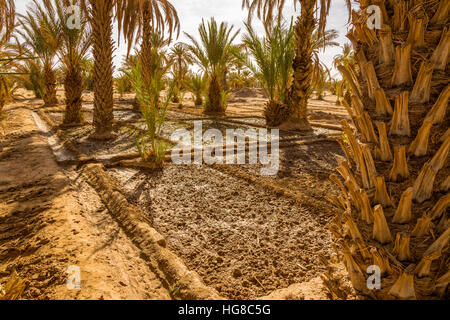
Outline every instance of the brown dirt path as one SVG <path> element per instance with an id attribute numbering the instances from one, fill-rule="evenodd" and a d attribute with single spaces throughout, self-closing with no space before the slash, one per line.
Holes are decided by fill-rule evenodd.
<path id="1" fill-rule="evenodd" d="M 5 108 L 6 118 L 0 131 L 0 284 L 5 284 L 15 270 L 20 278 L 26 281 L 27 287 L 22 298 L 29 299 L 171 299 L 168 292 L 140 257 L 140 251 L 130 241 L 110 216 L 97 195 L 78 175 L 75 171 L 65 170 L 58 166 L 43 134 L 39 131 L 32 118 L 30 108 L 25 108 L 23 103 L 16 103 Z M 68 290 L 66 283 L 68 276 L 66 272 L 69 266 L 78 266 L 81 270 L 81 290 Z"/>

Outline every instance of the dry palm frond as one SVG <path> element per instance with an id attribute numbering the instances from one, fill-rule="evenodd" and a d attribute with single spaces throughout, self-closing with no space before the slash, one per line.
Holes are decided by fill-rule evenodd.
<path id="1" fill-rule="evenodd" d="M 130 0 L 126 1 L 117 1 L 116 15 L 119 25 L 119 38 L 122 31 L 128 43 L 128 51 L 129 53 L 134 42 L 143 37 L 145 37 L 145 28 L 149 25 L 154 32 L 154 34 L 164 34 L 167 29 L 169 33 L 169 43 L 172 36 L 173 32 L 177 32 L 178 36 L 180 27 L 178 15 L 174 6 L 167 0 Z"/>
<path id="2" fill-rule="evenodd" d="M 4 32 L 5 38 L 9 38 L 9 36 L 11 33 L 14 27 L 15 23 L 15 7 L 14 0 L 0 0 L 0 34 Z"/>
<path id="3" fill-rule="evenodd" d="M 2 286 L 0 283 L 0 300 L 19 300 L 21 297 L 26 287 L 25 281 L 21 280 L 15 272 L 12 277 L 6 285 Z"/>
<path id="4" fill-rule="evenodd" d="M 253 15 L 256 13 L 258 18 L 262 20 L 267 31 L 270 31 L 274 19 L 281 20 L 284 6 L 285 6 L 286 0 L 242 0 L 242 8 L 249 8 L 248 21 L 250 22 Z M 302 6 L 313 2 L 317 10 L 319 19 L 318 30 L 318 35 L 321 36 L 325 33 L 326 20 L 330 8 L 331 0 L 293 0 L 295 9 L 299 3 Z"/>

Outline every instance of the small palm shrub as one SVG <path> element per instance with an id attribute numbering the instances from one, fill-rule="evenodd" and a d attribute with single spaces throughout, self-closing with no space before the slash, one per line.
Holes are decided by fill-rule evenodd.
<path id="1" fill-rule="evenodd" d="M 153 52 L 155 65 L 152 69 L 152 77 L 149 83 L 143 80 L 140 62 L 137 62 L 136 66 L 131 71 L 126 73 L 131 81 L 140 105 L 140 110 L 145 123 L 145 132 L 136 136 L 135 139 L 137 147 L 143 161 L 152 163 L 158 168 L 162 168 L 164 164 L 165 155 L 168 145 L 158 138 L 161 128 L 166 116 L 166 112 L 170 102 L 173 97 L 174 93 L 175 82 L 172 82 L 163 101 L 161 98 L 161 93 L 165 86 L 164 76 L 170 66 L 164 63 L 163 55 L 156 49 Z"/>
<path id="2" fill-rule="evenodd" d="M 289 28 L 279 21 L 270 27 L 263 38 L 259 37 L 253 27 L 250 23 L 246 23 L 247 32 L 243 38 L 243 42 L 247 47 L 253 57 L 253 61 L 248 55 L 245 55 L 238 51 L 234 53 L 240 61 L 249 69 L 253 72 L 254 76 L 258 79 L 267 93 L 269 100 L 265 108 L 264 113 L 266 120 L 266 124 L 270 127 L 278 126 L 286 120 L 288 115 L 287 108 L 288 91 L 292 70 L 292 62 L 295 55 L 294 46 L 294 37 L 292 23 Z"/>
<path id="3" fill-rule="evenodd" d="M 16 77 L 19 85 L 27 90 L 33 91 L 35 98 L 40 99 L 43 97 L 44 87 L 43 74 L 42 76 L 43 71 L 42 66 L 39 60 L 29 60 L 24 63 L 17 66 L 16 70 L 20 75 Z"/>
<path id="4" fill-rule="evenodd" d="M 188 78 L 187 79 L 185 84 L 188 90 L 193 94 L 194 98 L 194 105 L 199 106 L 203 105 L 203 97 L 207 88 L 207 78 L 204 74 L 198 73 L 199 74 L 192 75 Z"/>
<path id="5" fill-rule="evenodd" d="M 218 24 L 214 18 L 207 22 L 203 21 L 199 28 L 200 41 L 197 41 L 192 35 L 185 33 L 192 44 L 188 46 L 196 62 L 204 71 L 208 78 L 208 84 L 205 104 L 204 105 L 204 113 L 224 113 L 227 107 L 226 100 L 226 86 L 224 85 L 227 66 L 231 58 L 234 47 L 232 43 L 240 31 L 233 32 L 233 26 L 229 26 L 225 23 Z"/>
<path id="6" fill-rule="evenodd" d="M 117 90 L 121 98 L 126 93 L 131 93 L 133 90 L 133 84 L 129 76 L 122 72 L 122 73 L 119 77 L 115 79 L 115 85 Z"/>

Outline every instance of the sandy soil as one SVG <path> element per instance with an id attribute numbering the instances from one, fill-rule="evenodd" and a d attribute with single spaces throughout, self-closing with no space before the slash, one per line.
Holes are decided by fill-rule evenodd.
<path id="1" fill-rule="evenodd" d="M 5 135 L 0 138 L 0 208 L 0 283 L 4 284 L 15 270 L 20 278 L 25 280 L 27 285 L 23 298 L 28 299 L 170 299 L 169 294 L 139 256 L 140 252 L 128 239 L 106 211 L 96 193 L 69 168 L 63 169 L 58 166 L 44 136 L 38 130 L 32 118 L 29 108 L 22 108 L 23 104 L 17 103 L 6 108 L 7 119 L 3 124 Z M 74 265 L 81 269 L 81 290 L 68 290 L 66 284 L 68 267 Z"/>
<path id="2" fill-rule="evenodd" d="M 284 288 L 295 283 L 301 283 L 319 276 L 324 270 L 318 260 L 318 253 L 330 258 L 334 255 L 330 245 L 332 241 L 330 234 L 326 231 L 326 226 L 335 209 L 323 197 L 336 189 L 327 181 L 335 165 L 334 155 L 339 153 L 337 145 L 324 144 L 317 146 L 305 146 L 282 151 L 282 166 L 278 178 L 274 178 L 280 185 L 297 191 L 305 200 L 303 205 L 291 199 L 265 190 L 260 186 L 254 185 L 204 166 L 181 166 L 169 165 L 162 173 L 153 174 L 127 169 L 111 169 L 110 173 L 120 181 L 125 188 L 129 200 L 136 203 L 152 217 L 156 228 L 166 237 L 170 248 L 185 260 L 187 266 L 199 272 L 206 284 L 216 288 L 224 296 L 231 299 L 252 299 L 267 295 L 274 290 Z M 259 166 L 243 166 L 243 170 L 259 175 Z"/>
<path id="3" fill-rule="evenodd" d="M 244 88 L 231 92 L 228 98 L 228 106 L 226 112 L 227 116 L 232 117 L 263 117 L 263 111 L 266 105 L 267 101 L 266 95 L 262 89 L 254 88 Z M 327 92 L 324 100 L 310 99 L 308 106 L 308 116 L 310 121 L 315 122 L 319 122 L 324 124 L 339 125 L 339 121 L 343 119 L 349 119 L 348 113 L 344 107 L 340 105 L 335 104 L 337 97 L 328 92 Z M 174 110 L 178 110 L 195 114 L 201 115 L 202 111 L 202 108 L 198 106 L 194 106 L 193 100 L 190 96 L 190 94 L 186 94 L 183 104 L 183 108 L 179 108 L 177 104 L 170 107 Z"/>

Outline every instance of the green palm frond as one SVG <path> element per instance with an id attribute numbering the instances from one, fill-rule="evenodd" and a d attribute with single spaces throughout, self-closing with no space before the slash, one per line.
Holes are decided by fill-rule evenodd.
<path id="1" fill-rule="evenodd" d="M 72 70 L 76 68 L 80 68 L 82 61 L 86 56 L 89 49 L 92 43 L 91 39 L 92 35 L 88 22 L 88 18 L 86 12 L 80 11 L 80 28 L 73 28 L 67 24 L 72 13 L 67 10 L 69 5 L 81 5 L 81 0 L 72 0 L 70 3 L 64 0 L 48 0 L 44 2 L 44 7 L 39 7 L 39 12 L 41 20 L 46 21 L 40 26 L 47 36 L 46 38 L 52 43 L 50 50 L 52 50 L 56 47 L 55 55 L 57 55 L 63 66 L 63 70 Z"/>
<path id="2" fill-rule="evenodd" d="M 249 69 L 250 69 L 266 90 L 270 100 L 278 100 L 284 103 L 287 98 L 287 92 L 288 84 L 292 71 L 292 62 L 295 55 L 294 41 L 292 22 L 288 27 L 279 20 L 274 25 L 270 27 L 271 31 L 267 33 L 265 37 L 259 37 L 250 22 L 245 24 L 247 31 L 242 40 L 251 54 L 252 58 L 248 55 L 238 52 L 235 53 L 241 62 Z"/>
<path id="3" fill-rule="evenodd" d="M 128 53 L 129 53 L 134 43 L 143 37 L 145 23 L 150 23 L 154 32 L 153 35 L 156 38 L 163 39 L 160 35 L 164 35 L 167 30 L 169 33 L 169 38 L 163 41 L 171 42 L 173 32 L 176 32 L 178 37 L 180 30 L 180 25 L 178 15 L 174 6 L 167 0 L 127 0 L 123 1 L 116 1 L 116 17 L 118 22 L 119 32 L 119 43 L 122 32 L 128 44 Z"/>
<path id="4" fill-rule="evenodd" d="M 224 69 L 230 56 L 230 52 L 233 42 L 241 30 L 233 32 L 234 26 L 228 26 L 228 23 L 223 22 L 219 25 L 213 17 L 206 24 L 204 19 L 198 29 L 200 37 L 200 43 L 191 35 L 185 32 L 185 34 L 192 43 L 188 47 L 192 53 L 196 60 L 196 63 L 203 68 L 206 73 L 211 74 L 217 74 Z"/>

